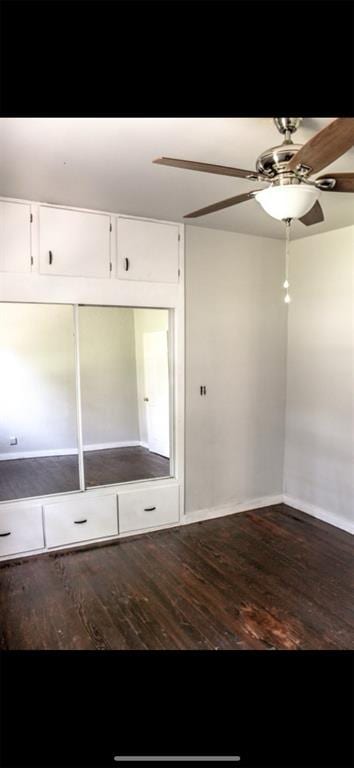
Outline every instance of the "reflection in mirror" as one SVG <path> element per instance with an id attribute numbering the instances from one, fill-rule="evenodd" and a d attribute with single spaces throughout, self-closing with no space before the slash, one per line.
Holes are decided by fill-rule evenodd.
<path id="1" fill-rule="evenodd" d="M 0 310 L 0 501 L 79 490 L 76 401 L 75 354 L 73 327 L 73 310 L 71 306 L 58 305 L 2 303 Z"/>
<path id="2" fill-rule="evenodd" d="M 169 310 L 82 306 L 79 310 L 80 366 L 85 483 L 88 487 L 170 476 L 170 406 L 168 332 Z"/>

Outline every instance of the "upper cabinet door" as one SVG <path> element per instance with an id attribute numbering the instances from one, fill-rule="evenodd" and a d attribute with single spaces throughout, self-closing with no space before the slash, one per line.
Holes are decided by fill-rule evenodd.
<path id="1" fill-rule="evenodd" d="M 110 278 L 110 215 L 83 212 L 52 207 L 40 206 L 40 272 L 44 274 L 106 278 Z"/>
<path id="2" fill-rule="evenodd" d="M 129 280 L 174 283 L 178 282 L 179 254 L 179 225 L 153 222 L 144 220 L 128 219 L 118 217 L 117 222 L 117 270 L 118 278 Z"/>
<path id="3" fill-rule="evenodd" d="M 31 271 L 31 243 L 30 204 L 6 202 L 0 202 L 0 271 L 11 272 L 21 272 L 23 273 Z"/>

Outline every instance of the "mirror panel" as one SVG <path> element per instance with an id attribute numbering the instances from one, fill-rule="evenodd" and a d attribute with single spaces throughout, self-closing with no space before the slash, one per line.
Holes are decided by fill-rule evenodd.
<path id="1" fill-rule="evenodd" d="M 85 484 L 86 488 L 153 478 L 170 476 L 170 400 L 169 310 L 160 309 L 79 306 L 79 315 L 81 402 Z"/>
<path id="2" fill-rule="evenodd" d="M 74 326 L 72 305 L 2 303 L 0 309 L 0 501 L 80 490 L 78 457 Z"/>

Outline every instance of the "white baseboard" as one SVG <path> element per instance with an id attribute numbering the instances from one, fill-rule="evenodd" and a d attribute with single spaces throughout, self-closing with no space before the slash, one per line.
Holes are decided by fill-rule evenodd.
<path id="1" fill-rule="evenodd" d="M 341 516 L 327 511 L 317 506 L 284 493 L 283 498 L 283 503 L 316 518 L 354 535 L 354 522 L 352 523 Z"/>
<path id="2" fill-rule="evenodd" d="M 329 512 L 323 509 L 304 501 L 285 494 L 267 496 L 238 503 L 232 503 L 212 508 L 203 509 L 188 513 L 182 516 L 181 523 L 186 525 L 201 521 L 225 516 L 282 503 L 287 505 L 354 535 L 354 521 L 353 523 L 338 515 Z"/>
<path id="3" fill-rule="evenodd" d="M 92 451 L 112 449 L 116 448 L 133 447 L 141 446 L 143 444 L 139 441 L 135 440 L 136 441 L 125 441 L 115 442 L 96 444 L 89 444 L 83 446 L 84 451 Z"/>
<path id="4" fill-rule="evenodd" d="M 30 458 L 43 458 L 53 456 L 76 455 L 78 454 L 78 450 L 75 446 L 75 448 L 48 449 L 46 450 L 32 451 L 5 453 L 0 453 L 0 461 Z M 119 442 L 115 442 L 84 445 L 84 451 L 92 451 L 126 447 L 133 447 L 145 445 L 139 441 L 121 441 Z"/>
<path id="5" fill-rule="evenodd" d="M 31 451 L 8 453 L 0 455 L 0 461 L 9 460 L 23 459 L 28 458 L 43 458 L 52 456 L 73 455 L 78 455 L 78 448 L 69 448 L 67 449 L 51 449 L 35 451 Z"/>
<path id="6" fill-rule="evenodd" d="M 184 524 L 189 524 L 200 521 L 229 515 L 282 503 L 283 501 L 283 497 L 282 493 L 277 495 L 271 495 L 259 498 L 249 500 L 239 503 L 236 502 L 216 507 L 203 509 L 188 513 L 182 516 L 181 523 Z"/>

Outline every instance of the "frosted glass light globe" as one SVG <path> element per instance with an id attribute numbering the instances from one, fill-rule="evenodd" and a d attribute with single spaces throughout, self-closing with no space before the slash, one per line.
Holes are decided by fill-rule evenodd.
<path id="1" fill-rule="evenodd" d="M 254 196 L 257 201 L 270 216 L 279 220 L 298 219 L 305 215 L 313 206 L 320 196 L 320 190 L 313 186 L 302 184 L 289 184 L 270 187 L 259 192 Z"/>

